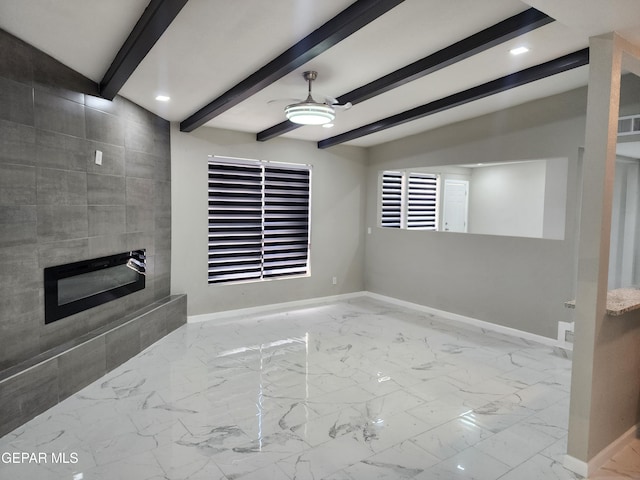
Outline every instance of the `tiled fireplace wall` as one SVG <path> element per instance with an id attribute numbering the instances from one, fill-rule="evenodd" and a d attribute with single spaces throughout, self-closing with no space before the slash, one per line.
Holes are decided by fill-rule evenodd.
<path id="1" fill-rule="evenodd" d="M 96 84 L 31 46 L 0 30 L 0 372 L 69 342 L 168 296 L 170 287 L 170 142 L 169 123 L 119 96 L 112 102 L 98 98 Z M 147 248 L 148 272 L 146 288 L 126 297 L 46 325 L 44 321 L 43 268 L 139 248 Z M 93 162 L 96 149 L 104 153 L 101 167 Z"/>

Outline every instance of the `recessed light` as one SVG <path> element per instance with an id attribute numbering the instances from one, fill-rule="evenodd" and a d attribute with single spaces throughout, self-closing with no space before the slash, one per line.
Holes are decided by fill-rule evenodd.
<path id="1" fill-rule="evenodd" d="M 163 95 L 159 95 L 154 98 L 158 101 L 164 102 L 168 102 L 170 99 L 170 97 L 168 96 Z"/>
<path id="2" fill-rule="evenodd" d="M 515 56 L 523 54 L 528 52 L 529 50 L 529 48 L 522 46 L 518 47 L 517 47 L 510 50 L 510 54 L 514 55 Z"/>
<path id="3" fill-rule="evenodd" d="M 331 128 L 335 125 L 332 123 L 326 123 L 321 126 L 324 128 Z"/>

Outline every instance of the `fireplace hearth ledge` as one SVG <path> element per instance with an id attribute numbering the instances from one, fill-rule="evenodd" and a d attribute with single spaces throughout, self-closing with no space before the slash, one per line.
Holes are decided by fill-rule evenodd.
<path id="1" fill-rule="evenodd" d="M 0 438 L 106 374 L 182 325 L 186 323 L 186 294 L 169 296 L 73 340 L 0 372 Z"/>

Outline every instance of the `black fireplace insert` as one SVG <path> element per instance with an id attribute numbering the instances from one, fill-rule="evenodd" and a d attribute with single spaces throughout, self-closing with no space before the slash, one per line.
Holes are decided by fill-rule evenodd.
<path id="1" fill-rule="evenodd" d="M 44 269 L 45 320 L 46 324 L 130 294 L 145 288 L 146 264 L 146 254 L 145 248 L 104 257 L 51 267 Z"/>

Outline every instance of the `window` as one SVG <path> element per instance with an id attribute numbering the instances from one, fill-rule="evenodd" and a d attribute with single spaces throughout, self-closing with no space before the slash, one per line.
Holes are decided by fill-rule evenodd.
<path id="1" fill-rule="evenodd" d="M 208 164 L 208 283 L 251 281 L 303 275 L 308 274 L 310 193 L 310 166 L 213 157 Z"/>
<path id="2" fill-rule="evenodd" d="M 395 228 L 431 230 L 437 230 L 438 222 L 438 196 L 439 184 L 438 175 L 404 171 L 382 171 L 381 178 L 380 227 Z"/>

